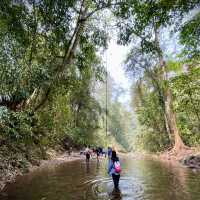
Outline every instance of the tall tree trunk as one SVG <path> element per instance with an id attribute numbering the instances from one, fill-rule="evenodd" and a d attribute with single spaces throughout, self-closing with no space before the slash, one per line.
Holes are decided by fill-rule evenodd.
<path id="1" fill-rule="evenodd" d="M 164 104 L 165 110 L 164 108 L 165 115 L 166 125 L 167 123 L 171 136 L 172 134 L 173 142 L 174 144 L 173 149 L 175 152 L 179 152 L 181 149 L 185 149 L 186 147 L 182 140 L 180 136 L 180 132 L 178 127 L 177 124 L 176 114 L 173 110 L 172 93 L 170 88 L 168 87 L 170 86 L 167 86 L 163 87 L 164 100 Z M 161 81 L 163 82 L 167 82 L 168 80 L 166 68 L 166 63 L 165 63 L 162 50 L 160 46 L 158 35 L 159 33 L 157 28 L 155 28 L 155 42 L 158 53 L 159 59 L 159 63 L 161 70 Z"/>
<path id="2" fill-rule="evenodd" d="M 165 125 L 165 129 L 168 135 L 170 141 L 172 142 L 172 134 L 171 134 L 168 122 L 167 117 L 165 110 L 165 99 L 164 95 L 165 97 L 162 87 L 161 88 L 160 83 L 158 77 L 154 75 L 152 71 L 147 68 L 145 68 L 146 71 L 151 78 L 152 82 L 153 85 L 157 92 L 159 96 L 159 102 L 161 106 L 163 109 L 163 113 Z"/>
<path id="3" fill-rule="evenodd" d="M 81 7 L 79 13 L 79 15 L 77 19 L 76 26 L 67 46 L 65 51 L 65 55 L 64 55 L 62 64 L 58 66 L 56 72 L 55 76 L 53 80 L 60 79 L 63 77 L 63 73 L 66 67 L 72 64 L 74 59 L 74 55 L 76 50 L 79 43 L 80 37 L 84 30 L 85 25 L 86 21 L 86 17 L 88 9 L 86 5 L 85 4 L 85 0 L 82 0 Z M 35 107 L 33 110 L 34 112 L 41 108 L 47 100 L 51 90 L 51 88 L 54 83 L 54 81 L 52 81 L 49 87 L 44 90 L 43 88 L 36 88 L 31 95 L 30 98 L 28 98 L 24 104 L 24 108 L 26 108 L 30 105 L 31 105 L 35 104 L 33 103 L 36 99 L 38 96 L 38 92 L 35 92 L 35 90 L 38 90 L 41 95 L 42 93 L 42 97 L 40 97 L 40 102 Z"/>
<path id="4" fill-rule="evenodd" d="M 180 132 L 177 126 L 176 114 L 175 113 L 173 110 L 172 105 L 172 95 L 171 91 L 169 87 L 166 88 L 165 97 L 165 110 L 167 119 L 169 126 L 170 131 L 173 136 L 174 140 L 174 145 L 173 149 L 177 152 L 185 148 L 185 145 L 182 140 L 180 136 Z"/>

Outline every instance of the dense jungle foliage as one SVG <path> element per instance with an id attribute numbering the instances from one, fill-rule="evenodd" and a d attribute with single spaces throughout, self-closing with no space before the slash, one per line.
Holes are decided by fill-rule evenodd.
<path id="1" fill-rule="evenodd" d="M 51 147 L 55 149 L 58 146 L 63 146 L 67 149 L 72 145 L 79 146 L 90 142 L 95 137 L 94 133 L 98 126 L 98 118 L 101 112 L 99 104 L 92 95 L 92 87 L 95 80 L 101 80 L 105 71 L 97 52 L 106 47 L 106 36 L 102 28 L 96 25 L 95 20 L 89 21 L 89 17 L 99 4 L 96 2 L 89 2 L 71 1 L 14 1 L 6 0 L 0 2 L 0 23 L 1 27 L 0 34 L 0 60 L 1 64 L 0 73 L 1 80 L 0 91 L 0 124 L 1 130 L 0 134 L 1 152 L 1 165 L 13 167 L 24 167 L 29 161 L 33 162 L 39 158 L 46 158 L 46 150 Z"/>
<path id="2" fill-rule="evenodd" d="M 200 89 L 199 85 L 200 77 L 199 49 L 200 23 L 199 19 L 200 9 L 199 1 L 136 1 L 129 1 L 133 6 L 122 7 L 116 14 L 120 18 L 119 22 L 121 43 L 126 44 L 131 43 L 131 49 L 124 64 L 128 75 L 135 78 L 132 88 L 132 107 L 135 111 L 137 116 L 137 125 L 135 143 L 134 149 L 143 149 L 155 152 L 173 148 L 173 150 L 178 151 L 187 147 L 185 146 L 199 146 L 200 142 L 199 131 L 200 126 L 199 113 Z"/>
<path id="3" fill-rule="evenodd" d="M 105 91 L 103 91 L 100 99 L 96 98 L 98 93 L 96 85 L 100 84 L 103 89 L 105 89 L 106 72 L 102 58 L 103 53 L 107 47 L 109 39 L 109 35 L 105 30 L 105 20 L 99 16 L 103 10 L 111 7 L 112 1 L 98 1 L 84 0 L 80 1 L 72 0 L 59 0 L 57 1 L 45 0 L 40 1 L 36 0 L 3 0 L 0 4 L 0 75 L 1 79 L 0 92 L 0 150 L 1 170 L 11 170 L 17 168 L 25 168 L 30 162 L 37 164 L 37 160 L 47 158 L 47 150 L 51 148 L 58 150 L 62 148 L 68 149 L 72 146 L 76 148 L 81 148 L 86 145 L 107 145 L 115 141 L 121 142 L 120 138 L 122 138 L 122 146 L 128 149 L 128 145 L 125 138 L 121 135 L 125 130 L 125 125 L 116 123 L 117 127 L 108 127 L 110 133 L 106 135 L 105 122 L 105 118 L 110 115 L 110 126 L 114 124 L 111 121 L 120 121 L 120 113 L 118 119 L 111 119 L 117 117 L 108 111 L 109 108 L 104 105 L 106 96 Z M 112 100 L 112 94 L 110 94 L 110 101 L 113 105 L 119 102 Z M 123 105 L 118 105 L 118 108 L 123 107 Z M 121 113 L 125 115 L 125 110 Z M 2 175 L 6 173 L 1 171 Z"/>
<path id="4" fill-rule="evenodd" d="M 12 166 L 25 166 L 27 160 L 32 162 L 40 158 L 45 158 L 47 149 L 62 146 L 67 149 L 71 146 L 78 147 L 89 144 L 96 145 L 107 145 L 113 142 L 119 143 L 127 150 L 141 148 L 153 151 L 158 151 L 174 147 L 177 151 L 185 146 L 199 145 L 200 139 L 199 135 L 200 127 L 199 120 L 200 116 L 199 109 L 200 92 L 199 79 L 199 43 L 200 23 L 199 0 L 184 1 L 180 0 L 160 0 L 156 1 L 136 0 L 31 0 L 3 0 L 0 4 L 0 75 L 1 79 L 0 92 L 0 157 Z M 131 49 L 125 62 L 126 71 L 134 82 L 131 89 L 133 112 L 120 102 L 118 97 L 123 94 L 120 87 L 116 86 L 107 73 L 102 58 L 112 36 L 105 27 L 109 26 L 105 10 L 109 12 L 115 31 L 118 35 L 118 43 L 122 45 L 128 45 Z M 133 132 L 136 136 L 132 147 Z M 177 51 L 173 50 L 175 44 Z M 107 132 L 106 129 L 106 117 L 107 119 Z"/>

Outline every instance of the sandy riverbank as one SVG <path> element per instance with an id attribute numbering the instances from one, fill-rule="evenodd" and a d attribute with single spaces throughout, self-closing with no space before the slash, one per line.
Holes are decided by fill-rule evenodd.
<path id="1" fill-rule="evenodd" d="M 44 168 L 48 166 L 50 166 L 54 167 L 58 165 L 63 163 L 70 162 L 78 160 L 85 159 L 85 156 L 79 154 L 81 153 L 78 152 L 72 152 L 70 156 L 68 153 L 64 153 L 60 155 L 56 155 L 51 157 L 51 159 L 47 160 L 42 160 L 40 161 L 40 165 L 38 166 L 31 166 L 29 169 L 30 173 L 31 172 L 38 169 L 39 168 Z"/>
<path id="2" fill-rule="evenodd" d="M 131 153 L 131 157 L 134 159 L 148 159 L 160 161 L 165 163 L 168 164 L 176 166 L 182 166 L 190 168 L 199 169 L 200 169 L 200 152 L 199 148 L 186 148 L 188 149 L 183 149 L 178 152 L 170 151 L 166 151 L 158 153 L 149 153 L 143 152 Z"/>
<path id="3" fill-rule="evenodd" d="M 163 161 L 167 161 L 177 163 L 182 165 L 183 166 L 194 169 L 200 169 L 200 152 L 199 148 L 186 148 L 176 152 L 172 151 L 168 151 L 164 152 L 159 155 L 159 159 L 161 159 Z"/>
<path id="4" fill-rule="evenodd" d="M 32 172 L 40 168 L 53 167 L 54 167 L 63 163 L 70 162 L 78 160 L 85 159 L 85 156 L 79 154 L 81 153 L 77 152 L 72 152 L 70 156 L 66 151 L 65 153 L 57 152 L 53 150 L 50 150 L 48 153 L 49 160 L 39 160 L 36 165 L 29 164 L 29 166 L 26 172 L 23 172 L 19 169 L 14 170 L 16 171 L 9 171 L 9 167 L 8 166 L 7 175 L 1 178 L 0 181 L 0 192 L 3 190 L 7 183 L 14 182 L 17 176 L 20 176 L 27 173 Z"/>

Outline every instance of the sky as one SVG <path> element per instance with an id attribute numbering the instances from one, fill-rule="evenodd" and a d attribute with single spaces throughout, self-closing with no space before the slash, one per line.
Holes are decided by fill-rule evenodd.
<path id="1" fill-rule="evenodd" d="M 121 87 L 125 90 L 125 92 L 119 99 L 121 102 L 126 104 L 127 103 L 130 101 L 130 94 L 129 90 L 131 85 L 131 82 L 125 74 L 125 72 L 123 68 L 123 62 L 126 58 L 127 52 L 128 54 L 129 48 L 126 46 L 122 46 L 117 44 L 116 40 L 113 37 L 110 42 L 108 48 L 105 53 L 105 64 L 107 65 L 107 69 L 110 74 L 110 75 L 114 80 L 117 85 Z"/>

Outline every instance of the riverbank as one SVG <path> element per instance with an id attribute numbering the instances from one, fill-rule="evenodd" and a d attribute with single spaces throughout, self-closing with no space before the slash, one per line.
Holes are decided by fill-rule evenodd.
<path id="1" fill-rule="evenodd" d="M 51 150 L 47 150 L 48 159 L 46 160 L 38 160 L 38 161 L 34 163 L 30 163 L 25 171 L 19 168 L 17 168 L 14 170 L 8 166 L 5 175 L 1 177 L 0 182 L 0 193 L 6 185 L 12 182 L 14 182 L 17 176 L 21 176 L 30 172 L 32 172 L 38 169 L 45 168 L 53 168 L 63 163 L 79 160 L 85 159 L 85 156 L 82 155 L 77 151 L 72 152 L 70 156 L 67 152 Z M 190 168 L 200 169 L 200 153 L 199 149 L 195 148 L 188 148 L 190 149 L 185 149 L 177 153 L 176 153 L 172 151 L 167 151 L 160 153 L 156 154 L 142 153 L 118 153 L 122 156 L 132 157 L 134 159 L 149 159 L 158 160 L 162 162 L 169 163 L 175 166 L 179 165 L 180 166 L 184 166 Z"/>
<path id="2" fill-rule="evenodd" d="M 35 165 L 30 167 L 29 170 L 29 172 L 31 172 L 38 169 L 38 168 L 53 167 L 54 167 L 63 163 L 70 162 L 78 160 L 85 159 L 85 156 L 79 155 L 81 154 L 77 151 L 78 152 L 72 152 L 70 156 L 68 153 L 63 153 L 59 155 L 54 153 L 54 151 L 52 156 L 51 159 L 46 160 L 42 160 L 41 159 L 40 164 L 39 166 L 35 166 Z"/>
<path id="3" fill-rule="evenodd" d="M 162 162 L 167 162 L 173 165 L 177 165 L 189 168 L 196 169 L 200 169 L 200 149 L 198 148 L 187 148 L 180 150 L 177 152 L 176 152 L 172 150 L 163 152 L 156 154 L 150 154 L 149 156 L 150 158 L 158 160 Z"/>
<path id="4" fill-rule="evenodd" d="M 70 162 L 83 159 L 85 158 L 84 156 L 80 155 L 81 154 L 77 151 L 72 152 L 70 155 L 68 153 L 64 152 L 58 152 L 54 150 L 50 150 L 46 153 L 48 154 L 48 159 L 46 160 L 38 160 L 37 162 L 33 163 L 28 163 L 28 165 L 25 170 L 17 167 L 14 169 L 10 166 L 6 166 L 8 167 L 4 170 L 4 174 L 1 174 L 0 181 L 0 192 L 3 190 L 6 185 L 7 184 L 8 184 L 15 181 L 16 177 L 19 176 L 32 172 L 40 168 L 53 167 L 54 167 L 63 163 Z"/>
<path id="5" fill-rule="evenodd" d="M 138 152 L 131 155 L 133 156 L 130 156 L 134 159 L 148 159 L 155 160 L 167 163 L 170 163 L 171 165 L 178 166 L 182 167 L 181 166 L 193 169 L 200 169 L 200 149 L 198 148 L 185 148 L 187 149 L 183 149 L 178 152 L 172 151 L 166 151 L 158 153 L 149 153 L 143 152 L 138 153 Z"/>
<path id="6" fill-rule="evenodd" d="M 162 160 L 166 160 L 172 162 L 176 162 L 186 167 L 194 169 L 200 169 L 200 152 L 199 148 L 187 148 L 180 150 L 177 152 L 171 151 L 167 151 L 160 154 L 159 157 Z"/>

